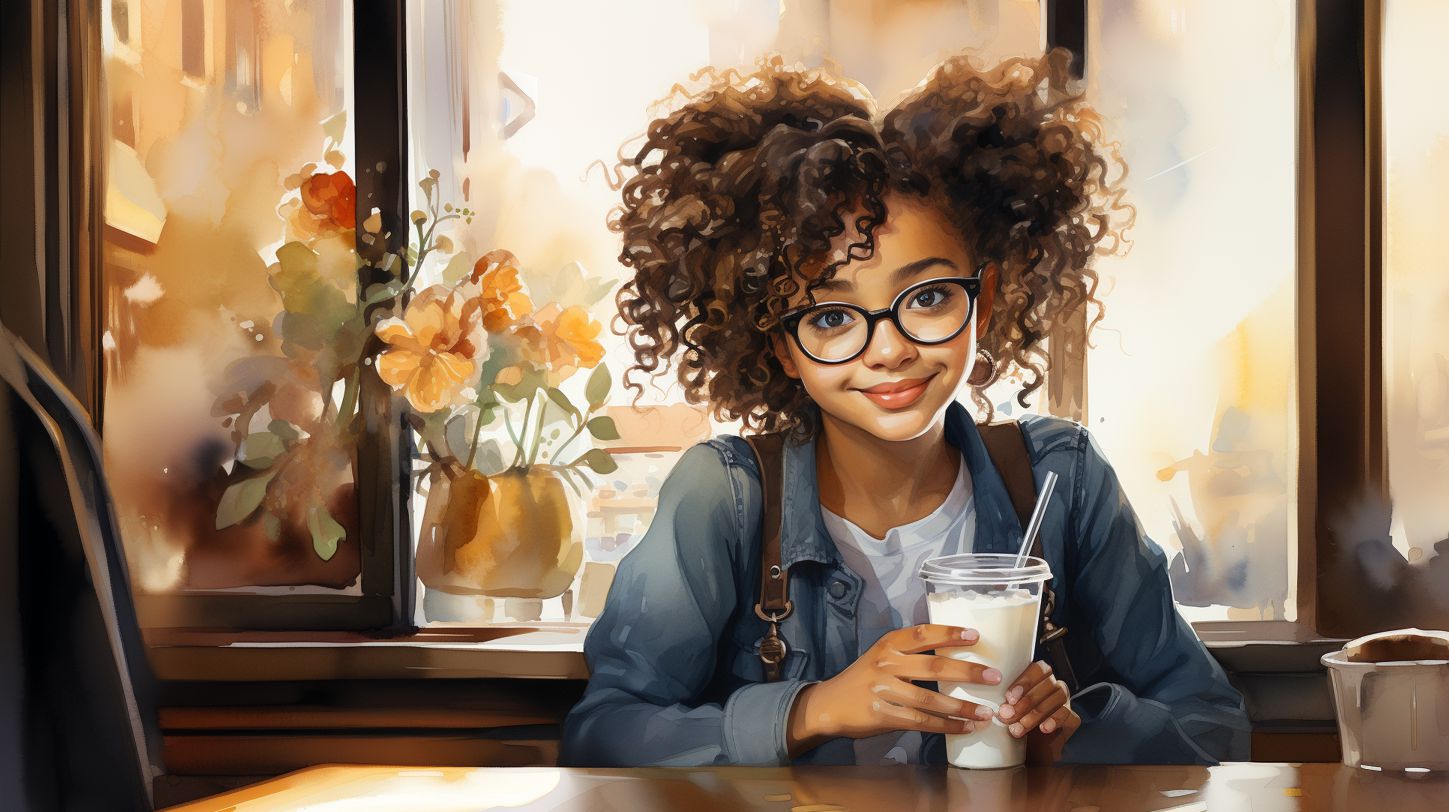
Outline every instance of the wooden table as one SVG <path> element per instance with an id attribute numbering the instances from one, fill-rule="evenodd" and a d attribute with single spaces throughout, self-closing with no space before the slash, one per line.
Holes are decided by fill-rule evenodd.
<path id="1" fill-rule="evenodd" d="M 666 769 L 436 768 L 365 766 L 319 766 L 172 809 L 253 812 L 323 808 L 331 812 L 351 810 L 618 810 L 626 812 L 637 810 L 832 812 L 847 810 L 1073 810 L 1077 812 L 1113 812 L 1134 810 L 1287 812 L 1291 810 L 1366 810 L 1388 812 L 1449 809 L 1449 774 L 1377 773 L 1331 764 L 1273 764 L 1239 763 L 1214 767 L 1142 766 L 1033 767 L 999 771 L 972 771 L 925 767 L 831 767 Z"/>

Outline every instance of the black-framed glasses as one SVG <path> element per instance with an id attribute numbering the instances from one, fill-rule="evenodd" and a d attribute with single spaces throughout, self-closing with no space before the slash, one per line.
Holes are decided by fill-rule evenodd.
<path id="1" fill-rule="evenodd" d="M 810 305 L 787 312 L 781 319 L 781 325 L 792 336 L 802 352 L 819 363 L 832 364 L 846 363 L 861 355 L 870 344 L 877 322 L 888 318 L 911 341 L 925 345 L 941 344 L 956 338 L 969 323 L 980 291 L 981 274 L 987 263 L 982 263 L 972 277 L 944 277 L 927 280 L 911 286 L 898 295 L 889 307 L 871 311 L 854 304 L 842 302 L 826 302 Z"/>

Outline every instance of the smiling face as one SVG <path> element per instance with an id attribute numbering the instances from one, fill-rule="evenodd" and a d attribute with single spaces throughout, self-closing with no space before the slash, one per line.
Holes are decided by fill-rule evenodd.
<path id="1" fill-rule="evenodd" d="M 889 319 L 878 320 L 865 350 L 846 363 L 824 364 L 804 353 L 796 340 L 777 334 L 773 344 L 787 374 L 798 379 L 821 410 L 826 425 L 836 420 L 884 440 L 901 441 L 917 438 L 939 422 L 964 383 L 975 359 L 979 324 L 986 324 L 995 268 L 989 265 L 982 275 L 983 296 L 979 297 L 967 328 L 942 343 L 924 345 L 905 337 Z M 815 302 L 846 302 L 871 311 L 890 307 L 903 292 L 931 279 L 972 276 L 977 266 L 964 241 L 937 211 L 916 200 L 887 198 L 888 219 L 876 230 L 873 257 L 841 267 L 830 282 L 816 289 Z M 844 329 L 862 329 L 859 314 L 835 309 L 799 325 L 802 332 L 813 329 L 820 335 Z M 940 288 L 913 289 L 902 308 L 922 312 L 946 305 Z M 803 291 L 790 303 L 795 307 L 809 303 Z"/>

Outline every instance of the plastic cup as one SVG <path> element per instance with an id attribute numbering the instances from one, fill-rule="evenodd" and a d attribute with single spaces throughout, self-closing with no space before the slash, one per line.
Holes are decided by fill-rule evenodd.
<path id="1" fill-rule="evenodd" d="M 927 559 L 919 574 L 927 584 L 929 622 L 976 629 L 981 637 L 975 645 L 940 649 L 938 654 L 995 668 L 1002 673 L 1002 682 L 996 685 L 941 682 L 938 689 L 954 698 L 972 701 L 997 712 L 1012 681 L 1028 667 L 1035 652 L 1042 586 L 1052 575 L 1048 564 L 1040 558 L 1029 557 L 1018 567 L 1015 554 L 964 554 Z M 1025 762 L 1025 739 L 1012 738 L 1005 723 L 995 717 L 970 734 L 946 735 L 947 760 L 956 768 L 993 769 L 1018 766 Z"/>

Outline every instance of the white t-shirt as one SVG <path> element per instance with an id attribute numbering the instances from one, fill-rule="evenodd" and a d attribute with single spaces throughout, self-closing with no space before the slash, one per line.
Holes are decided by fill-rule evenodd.
<path id="1" fill-rule="evenodd" d="M 847 566 L 863 580 L 857 615 L 859 653 L 863 653 L 889 631 L 927 622 L 926 587 L 917 575 L 923 562 L 930 557 L 971 552 L 975 528 L 975 514 L 971 480 L 965 461 L 961 460 L 953 488 L 939 508 L 921 519 L 890 529 L 884 539 L 877 539 L 854 524 L 821 506 L 824 523 Z M 857 764 L 901 763 L 915 761 L 921 750 L 921 733 L 911 731 L 885 734 L 856 741 Z"/>

